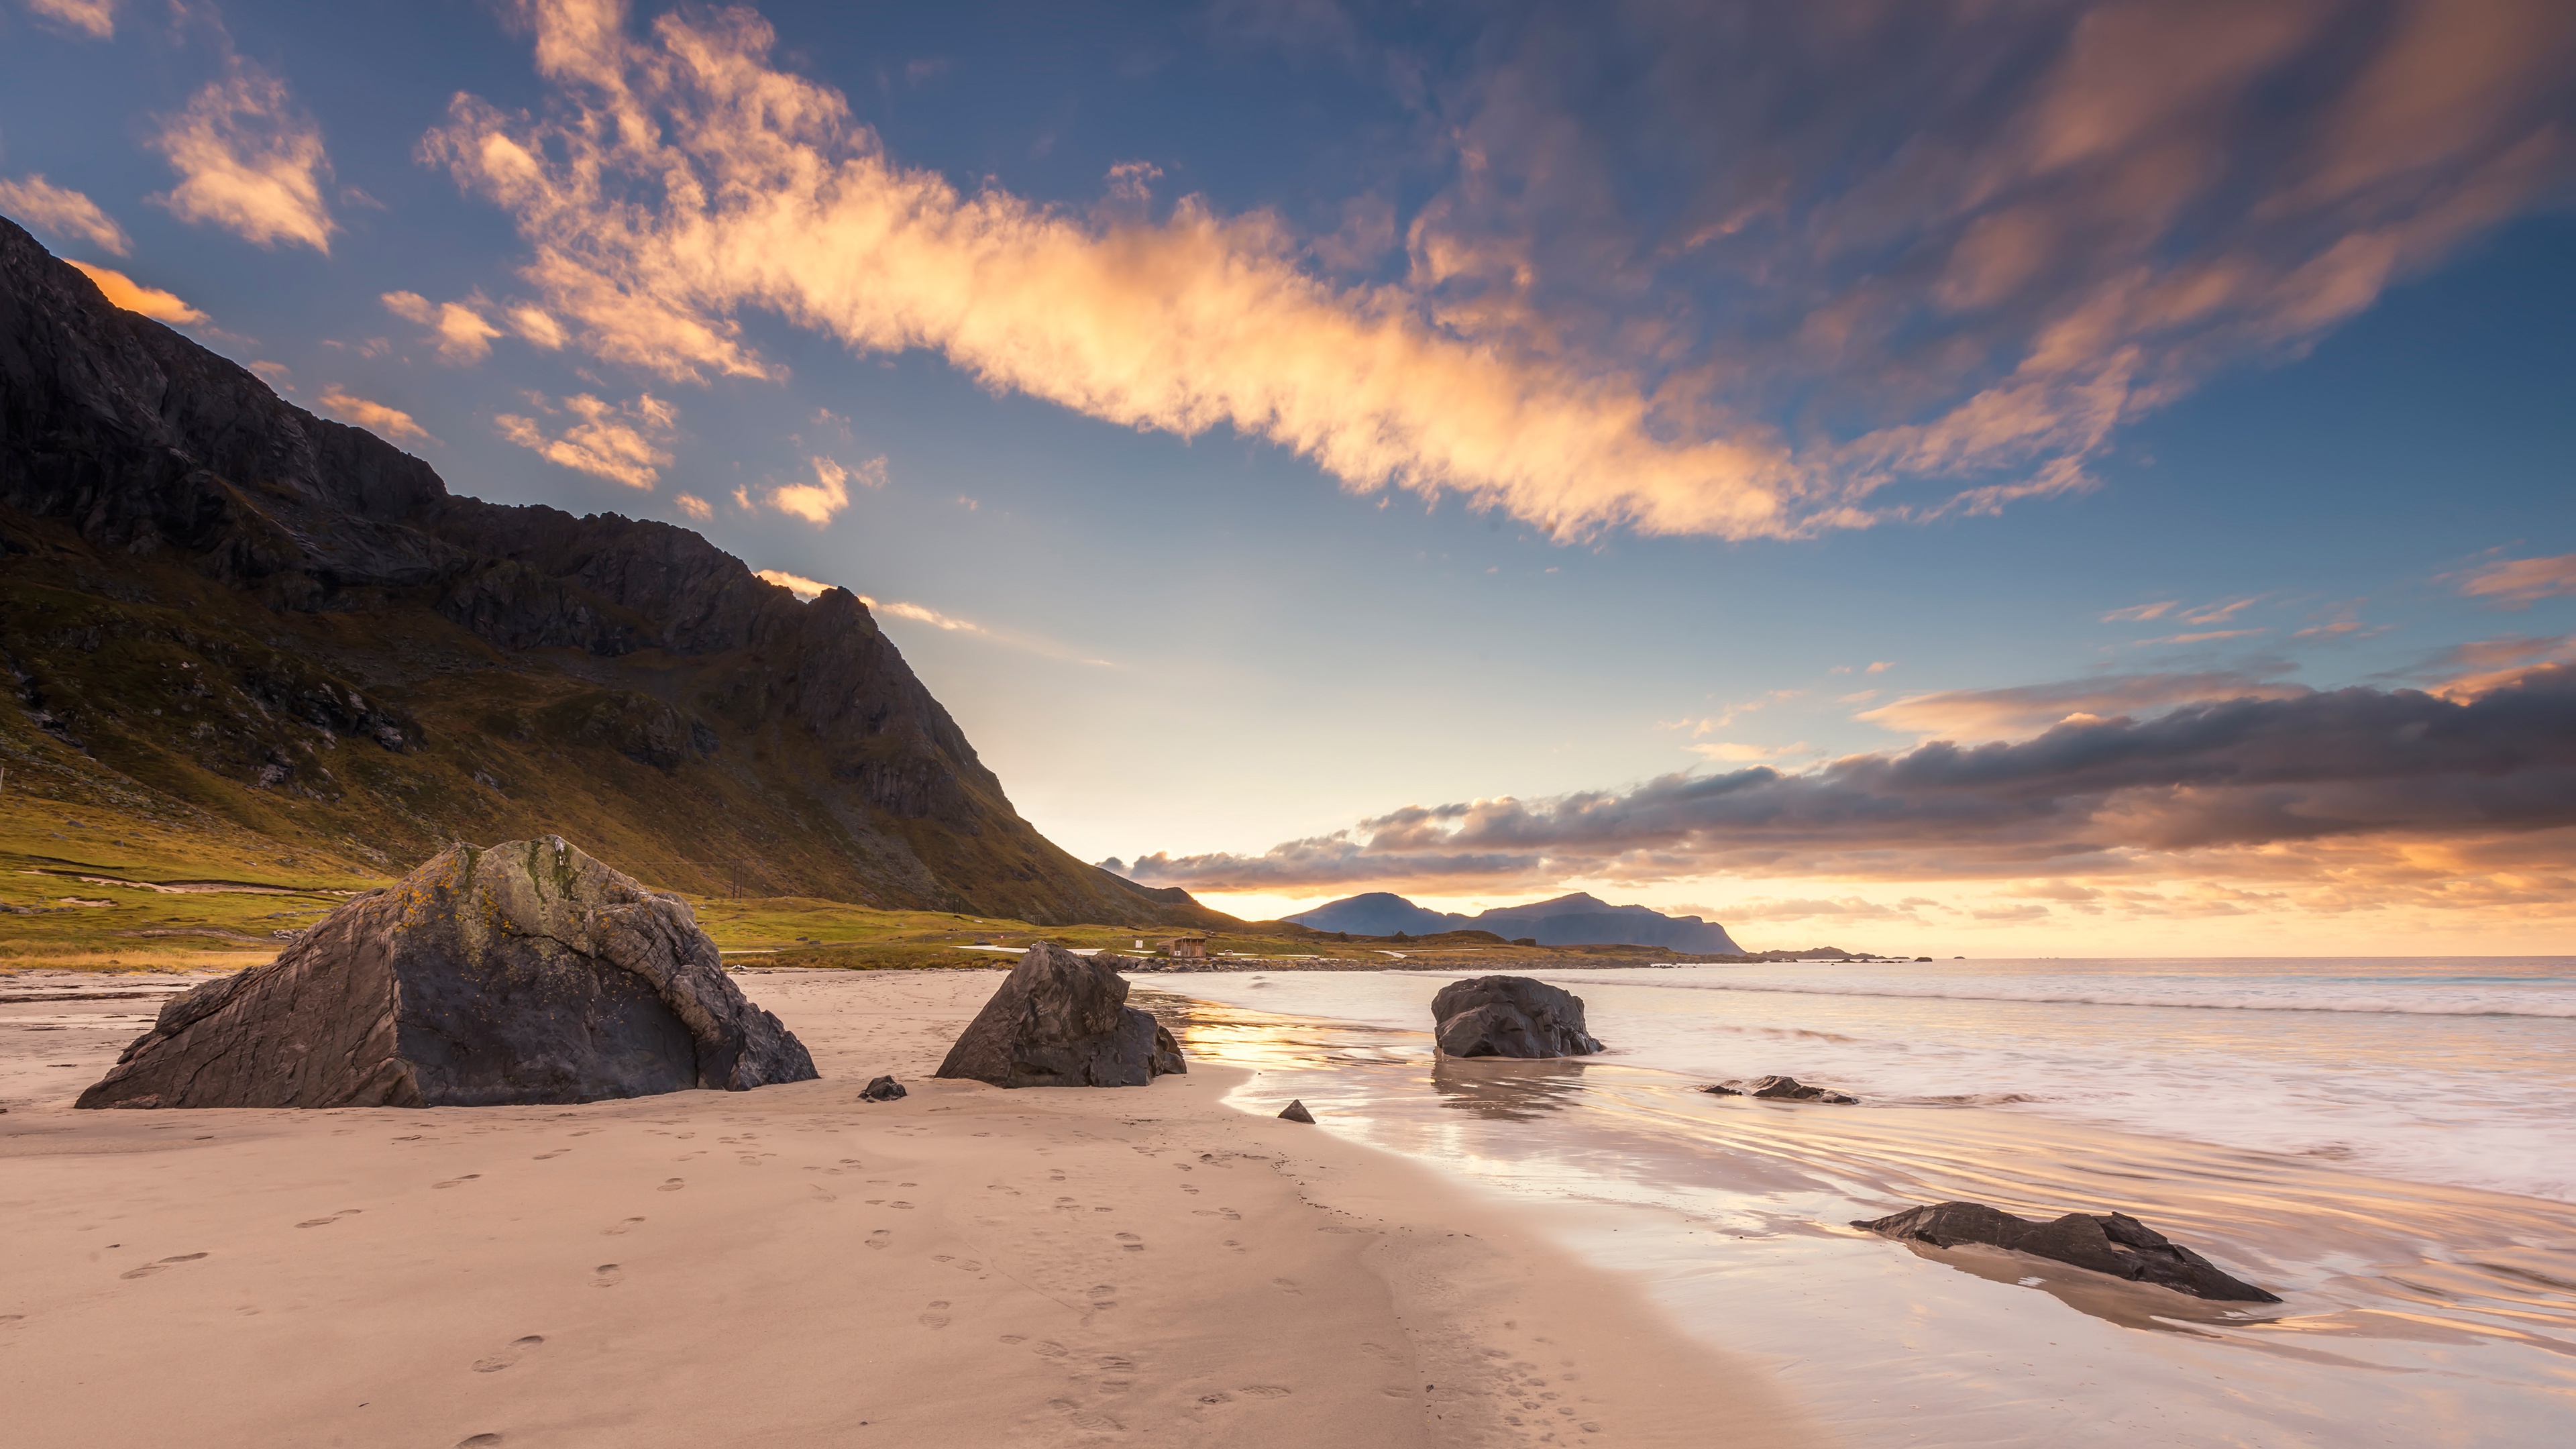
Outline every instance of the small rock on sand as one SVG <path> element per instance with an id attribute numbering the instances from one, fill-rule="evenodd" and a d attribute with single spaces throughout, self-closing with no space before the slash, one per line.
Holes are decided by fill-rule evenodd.
<path id="1" fill-rule="evenodd" d="M 871 1079 L 860 1094 L 859 1100 L 871 1102 L 884 1102 L 907 1097 L 907 1090 L 889 1074 Z"/>

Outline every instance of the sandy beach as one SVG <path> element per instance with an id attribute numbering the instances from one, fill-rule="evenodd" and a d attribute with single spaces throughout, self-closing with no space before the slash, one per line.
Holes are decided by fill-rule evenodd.
<path id="1" fill-rule="evenodd" d="M 1798 1445 L 1822 1438 L 1761 1369 L 1682 1334 L 1634 1278 L 1581 1263 L 1522 1221 L 1399 1156 L 1225 1104 L 1246 1074 L 1207 1062 L 1146 1088 L 1009 1090 L 928 1077 L 999 972 L 749 973 L 738 980 L 806 1041 L 824 1079 L 744 1093 L 700 1091 L 574 1107 L 315 1111 L 74 1112 L 69 1105 L 156 1007 L 127 977 L 19 976 L 0 1008 L 0 1206 L 10 1222 L 10 1270 L 0 1282 L 0 1377 L 18 1445 L 631 1445 L 741 1444 Z M 865 1079 L 891 1071 L 912 1093 L 892 1105 L 856 1101 Z"/>

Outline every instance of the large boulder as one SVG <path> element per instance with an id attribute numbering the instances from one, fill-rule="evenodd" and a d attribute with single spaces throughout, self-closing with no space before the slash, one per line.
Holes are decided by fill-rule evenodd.
<path id="1" fill-rule="evenodd" d="M 1147 1012 L 1124 1005 L 1130 986 L 1116 968 L 1125 958 L 1107 956 L 1085 959 L 1052 942 L 1035 942 L 952 1047 L 935 1076 L 981 1080 L 1001 1087 L 1146 1085 L 1157 1075 L 1185 1072 L 1186 1067 L 1174 1038 Z"/>
<path id="2" fill-rule="evenodd" d="M 1496 975 L 1454 982 L 1434 997 L 1433 1013 L 1438 1051 L 1453 1057 L 1559 1058 L 1601 1052 L 1603 1045 L 1586 1032 L 1583 1001 L 1563 989 L 1528 978 Z"/>
<path id="3" fill-rule="evenodd" d="M 553 836 L 480 849 L 460 843 L 438 854 L 394 887 L 361 895 L 334 911 L 271 962 L 176 996 L 78 1107 L 342 1107 L 569 1103 L 702 1088 L 739 1089 L 818 1076 L 808 1052 L 771 1013 L 751 1005 L 723 972 L 717 950 L 679 898 L 650 889 Z"/>
<path id="4" fill-rule="evenodd" d="M 1853 1226 L 1896 1239 L 1920 1241 L 1942 1248 L 1978 1243 L 2045 1258 L 2132 1281 L 2159 1285 L 2201 1298 L 2220 1301 L 2279 1302 L 2278 1296 L 2231 1276 L 2194 1251 L 2173 1243 L 2135 1218 L 2116 1212 L 2104 1215 L 2070 1213 L 2049 1222 L 2036 1222 L 1978 1203 L 1951 1201 L 1913 1208 L 1878 1220 L 1853 1222 Z"/>

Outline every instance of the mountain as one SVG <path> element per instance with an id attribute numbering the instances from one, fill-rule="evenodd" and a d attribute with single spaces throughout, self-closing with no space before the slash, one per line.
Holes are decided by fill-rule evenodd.
<path id="1" fill-rule="evenodd" d="M 487 503 L 452 493 L 431 466 L 373 436 L 290 405 L 258 377 L 158 323 L 113 307 L 85 276 L 0 220 L 0 647 L 18 707 L 0 709 L 0 762 L 11 767 L 0 809 L 39 799 L 117 815 L 130 829 L 209 833 L 290 860 L 377 875 L 406 869 L 456 837 L 484 841 L 559 833 L 645 880 L 701 890 L 741 877 L 745 891 L 1061 922 L 1232 925 L 1179 890 L 1149 890 L 1075 859 L 1038 835 L 856 596 L 836 588 L 805 604 L 692 532 L 661 523 Z"/>
<path id="2" fill-rule="evenodd" d="M 1393 893 L 1373 892 L 1342 899 L 1285 919 L 1318 930 L 1365 936 L 1418 935 L 1432 934 L 1460 928 L 1467 918 L 1458 914 L 1434 912 Z"/>
<path id="3" fill-rule="evenodd" d="M 1612 906 L 1588 894 L 1577 893 L 1543 902 L 1484 911 L 1474 916 L 1431 911 L 1393 893 L 1375 892 L 1342 899 L 1285 919 L 1314 929 L 1372 936 L 1431 934 L 1455 929 L 1482 929 L 1510 939 L 1536 939 L 1541 945 L 1626 944 L 1663 947 L 1695 954 L 1744 954 L 1722 926 L 1694 917 L 1670 917 L 1641 906 Z"/>

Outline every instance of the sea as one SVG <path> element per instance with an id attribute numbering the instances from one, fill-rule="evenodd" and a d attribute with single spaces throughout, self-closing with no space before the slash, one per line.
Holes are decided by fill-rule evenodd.
<path id="1" fill-rule="evenodd" d="M 2576 1445 L 2576 957 L 2015 960 L 1671 966 L 1531 973 L 1580 995 L 1603 1055 L 1553 1062 L 1451 1061 L 1432 1050 L 1429 1000 L 1455 973 L 1247 971 L 1156 978 L 1137 992 L 1178 1030 L 1189 1053 L 1249 1069 L 1233 1104 L 1266 1114 L 1298 1098 L 1327 1130 L 1412 1157 L 1511 1204 L 1569 1251 L 1632 1278 L 1686 1332 L 1767 1364 L 1834 1437 L 1854 1445 Z M 1972 1199 L 2031 1216 L 2124 1210 L 2284 1299 L 2279 1305 L 2213 1304 L 1993 1251 L 1898 1245 L 1851 1226 L 1918 1202 Z M 1856 1107 L 1712 1096 L 1704 1085 L 1777 1073 L 1860 1097 Z"/>

